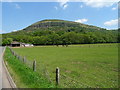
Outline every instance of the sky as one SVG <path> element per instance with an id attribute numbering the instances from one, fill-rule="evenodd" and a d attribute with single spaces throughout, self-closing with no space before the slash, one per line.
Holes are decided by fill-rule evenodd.
<path id="1" fill-rule="evenodd" d="M 118 7 L 117 3 L 109 2 L 68 2 L 68 0 L 63 0 L 65 1 L 57 2 L 2 2 L 2 28 L 0 31 L 0 33 L 6 33 L 14 31 L 21 30 L 34 23 L 45 19 L 59 19 L 64 20 L 73 21 L 90 25 L 92 25 L 108 29 L 117 29 L 118 27 Z M 1 13 L 1 9 L 0 11 Z"/>

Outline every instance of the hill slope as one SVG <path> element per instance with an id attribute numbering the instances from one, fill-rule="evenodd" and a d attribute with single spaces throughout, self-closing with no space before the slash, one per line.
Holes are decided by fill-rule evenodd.
<path id="1" fill-rule="evenodd" d="M 50 27 L 59 28 L 70 28 L 75 27 L 76 28 L 83 29 L 96 30 L 105 30 L 105 29 L 98 27 L 90 25 L 88 25 L 84 24 L 71 21 L 60 20 L 54 19 L 50 19 L 52 20 L 49 19 L 47 20 L 43 20 L 35 23 L 31 25 L 24 29 L 22 30 L 37 30 L 43 28 L 52 28 Z"/>
<path id="2" fill-rule="evenodd" d="M 12 38 L 14 42 L 15 41 L 16 41 L 28 43 L 32 43 L 36 45 L 47 45 L 45 44 L 52 45 L 57 45 L 61 44 L 64 45 L 73 44 L 90 43 L 104 43 L 117 42 L 118 34 L 117 30 L 107 30 L 103 28 L 98 27 L 75 22 L 62 20 L 53 19 L 49 19 L 47 20 L 43 20 L 35 23 L 27 27 L 22 30 L 16 31 L 17 32 L 12 32 L 7 34 L 3 34 L 3 43 L 7 41 L 4 41 L 8 38 Z M 3 45 L 5 45 L 4 43 Z"/>

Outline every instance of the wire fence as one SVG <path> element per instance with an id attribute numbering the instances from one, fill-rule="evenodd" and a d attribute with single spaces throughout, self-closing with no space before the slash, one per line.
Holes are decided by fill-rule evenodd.
<path id="1" fill-rule="evenodd" d="M 45 78 L 51 83 L 56 83 L 54 81 L 56 80 L 52 80 L 50 77 L 50 74 L 45 65 L 43 64 L 38 64 L 37 62 L 35 66 L 34 64 L 35 60 L 28 60 L 24 55 L 24 57 L 19 55 L 19 54 L 16 53 L 13 49 L 9 47 L 10 50 L 13 55 L 24 64 L 25 64 L 31 69 L 34 71 L 34 67 L 38 73 L 39 72 L 40 75 L 43 75 L 41 76 Z"/>
<path id="2" fill-rule="evenodd" d="M 68 75 L 70 74 L 65 74 L 61 69 L 60 72 L 57 73 L 56 71 L 56 67 L 53 72 L 49 72 L 47 68 L 48 68 L 47 66 L 39 62 L 36 62 L 35 64 L 35 60 L 28 60 L 24 55 L 24 57 L 19 55 L 19 54 L 15 52 L 12 48 L 9 47 L 10 50 L 13 55 L 24 64 L 25 64 L 34 71 L 38 72 L 41 76 L 42 74 L 42 77 L 46 78 L 50 83 L 58 85 L 56 84 L 58 83 L 60 87 L 69 88 L 69 87 L 73 88 L 76 87 L 78 88 L 83 87 L 90 88 L 91 86 L 87 84 L 87 80 L 85 81 L 84 79 L 84 82 L 80 82 L 80 80 L 77 80 L 79 79 L 71 76 Z M 111 47 L 113 45 L 99 45 L 94 47 L 106 47 L 106 46 L 109 47 L 107 46 Z M 93 45 L 88 45 L 87 47 L 93 47 L 95 46 Z M 114 45 L 114 47 L 118 47 L 120 45 Z M 34 69 L 35 67 L 35 71 Z"/>

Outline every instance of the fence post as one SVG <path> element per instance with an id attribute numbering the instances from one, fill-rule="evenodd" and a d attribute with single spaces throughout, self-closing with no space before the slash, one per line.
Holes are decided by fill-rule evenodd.
<path id="1" fill-rule="evenodd" d="M 20 56 L 18 54 L 18 58 L 20 61 Z"/>
<path id="2" fill-rule="evenodd" d="M 11 51 L 12 53 L 13 55 L 13 50 Z"/>
<path id="3" fill-rule="evenodd" d="M 59 72 L 60 74 L 59 70 L 60 71 L 58 67 L 56 69 L 56 85 L 59 85 Z"/>
<path id="4" fill-rule="evenodd" d="M 18 60 L 18 53 L 16 56 Z"/>
<path id="5" fill-rule="evenodd" d="M 22 61 L 22 56 L 20 56 L 20 61 Z"/>
<path id="6" fill-rule="evenodd" d="M 14 55 L 14 51 L 12 51 L 13 56 Z"/>
<path id="7" fill-rule="evenodd" d="M 33 71 L 36 71 L 36 61 L 34 59 L 33 64 Z"/>
<path id="8" fill-rule="evenodd" d="M 16 52 L 14 56 L 16 57 Z"/>

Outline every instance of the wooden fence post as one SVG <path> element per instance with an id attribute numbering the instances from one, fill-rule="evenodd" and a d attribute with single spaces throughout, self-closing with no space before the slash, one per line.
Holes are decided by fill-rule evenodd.
<path id="1" fill-rule="evenodd" d="M 15 52 L 15 56 L 16 58 L 16 54 Z"/>
<path id="2" fill-rule="evenodd" d="M 20 56 L 18 54 L 18 58 L 20 61 Z"/>
<path id="3" fill-rule="evenodd" d="M 36 71 L 36 61 L 34 59 L 33 64 L 33 71 Z"/>
<path id="4" fill-rule="evenodd" d="M 15 55 L 15 52 L 13 50 L 13 55 Z"/>
<path id="5" fill-rule="evenodd" d="M 60 74 L 59 69 L 57 66 L 56 71 L 56 85 L 59 85 L 59 72 Z"/>
<path id="6" fill-rule="evenodd" d="M 18 53 L 16 56 L 18 60 Z"/>
<path id="7" fill-rule="evenodd" d="M 12 53 L 13 55 L 13 50 Z"/>
<path id="8" fill-rule="evenodd" d="M 15 52 L 15 56 L 16 58 L 16 54 Z"/>

